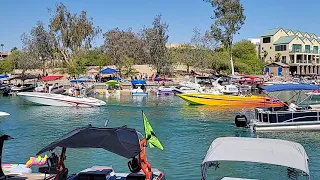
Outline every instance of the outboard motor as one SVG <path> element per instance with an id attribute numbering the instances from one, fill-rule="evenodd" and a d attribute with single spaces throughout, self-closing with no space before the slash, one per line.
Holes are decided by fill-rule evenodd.
<path id="1" fill-rule="evenodd" d="M 5 86 L 5 88 L 3 90 L 3 96 L 9 96 L 10 90 L 11 89 L 7 86 Z"/>
<path id="2" fill-rule="evenodd" d="M 237 115 L 235 118 L 235 123 L 236 127 L 249 127 L 249 123 L 250 123 L 245 115 Z"/>

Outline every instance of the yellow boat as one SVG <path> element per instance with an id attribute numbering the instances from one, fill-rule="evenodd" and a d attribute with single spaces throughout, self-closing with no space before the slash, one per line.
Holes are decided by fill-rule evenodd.
<path id="1" fill-rule="evenodd" d="M 237 106 L 256 107 L 279 107 L 283 106 L 283 104 L 280 100 L 267 97 L 253 95 L 249 96 L 224 95 L 206 94 L 201 94 L 197 93 L 199 94 L 179 94 L 178 96 L 189 103 L 189 104 L 196 105 L 202 105 L 223 106 Z"/>

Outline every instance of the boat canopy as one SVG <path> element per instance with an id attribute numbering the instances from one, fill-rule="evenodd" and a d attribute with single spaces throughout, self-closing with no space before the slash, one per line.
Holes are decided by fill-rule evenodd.
<path id="1" fill-rule="evenodd" d="M 132 85 L 146 85 L 146 81 L 144 80 L 133 80 L 131 81 Z"/>
<path id="2" fill-rule="evenodd" d="M 53 75 L 49 76 L 46 76 L 40 79 L 43 81 L 51 81 L 62 78 L 64 76 L 58 75 Z"/>
<path id="3" fill-rule="evenodd" d="M 114 86 L 119 84 L 119 82 L 115 80 L 110 80 L 105 83 L 110 86 Z"/>
<path id="4" fill-rule="evenodd" d="M 289 141 L 277 139 L 255 138 L 231 137 L 222 137 L 214 140 L 208 150 L 205 158 L 202 163 L 202 175 L 203 179 L 206 179 L 206 174 L 207 170 L 211 163 L 222 161 L 233 161 L 250 162 L 263 163 L 283 166 L 292 168 L 300 170 L 304 172 L 309 176 L 308 157 L 303 146 L 297 143 Z"/>
<path id="5" fill-rule="evenodd" d="M 100 71 L 101 74 L 112 74 L 117 72 L 118 71 L 114 69 L 107 67 L 109 68 L 106 68 Z"/>
<path id="6" fill-rule="evenodd" d="M 0 79 L 6 78 L 10 77 L 6 74 L 2 75 L 0 75 Z"/>
<path id="7" fill-rule="evenodd" d="M 109 151 L 126 158 L 132 158 L 140 153 L 140 149 L 139 138 L 136 130 L 131 128 L 127 128 L 126 126 L 114 128 L 101 127 L 101 128 L 89 126 L 75 129 L 64 136 L 53 142 L 38 152 L 37 155 L 41 154 L 45 152 L 50 151 L 58 147 L 69 148 L 102 148 Z"/>
<path id="8" fill-rule="evenodd" d="M 86 80 L 84 79 L 74 79 L 69 82 L 74 82 L 72 83 L 77 82 L 86 82 Z"/>
<path id="9" fill-rule="evenodd" d="M 287 91 L 302 90 L 316 90 L 320 88 L 318 85 L 304 84 L 274 84 L 276 85 L 262 86 L 260 88 L 268 92 Z"/>

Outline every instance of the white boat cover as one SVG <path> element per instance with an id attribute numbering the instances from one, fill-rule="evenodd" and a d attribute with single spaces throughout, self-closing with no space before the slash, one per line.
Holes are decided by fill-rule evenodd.
<path id="1" fill-rule="evenodd" d="M 227 161 L 236 161 L 249 162 L 264 163 L 289 167 L 300 170 L 304 172 L 309 175 L 308 157 L 302 145 L 294 142 L 283 140 L 276 139 L 254 138 L 232 137 L 222 137 L 214 140 L 211 145 L 207 152 L 206 156 L 202 163 L 202 175 L 204 180 L 206 177 L 206 172 L 210 162 Z"/>

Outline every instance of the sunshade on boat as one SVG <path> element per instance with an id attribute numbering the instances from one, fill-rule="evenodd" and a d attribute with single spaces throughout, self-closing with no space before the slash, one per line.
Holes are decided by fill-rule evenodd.
<path id="1" fill-rule="evenodd" d="M 110 80 L 106 82 L 107 85 L 112 86 L 119 84 L 119 82 L 115 80 Z"/>
<path id="2" fill-rule="evenodd" d="M 86 80 L 84 79 L 74 79 L 69 82 L 86 82 Z"/>
<path id="3" fill-rule="evenodd" d="M 142 80 L 133 80 L 131 81 L 132 85 L 146 85 L 146 81 Z"/>
<path id="4" fill-rule="evenodd" d="M 268 92 L 287 91 L 302 90 L 316 90 L 320 88 L 318 85 L 304 84 L 274 84 L 276 85 L 265 86 L 261 86 L 260 88 Z"/>
<path id="5" fill-rule="evenodd" d="M 276 139 L 254 138 L 230 137 L 222 137 L 214 140 L 211 145 L 207 152 L 206 156 L 202 163 L 202 175 L 205 180 L 205 175 L 209 165 L 209 163 L 213 162 L 224 161 L 233 161 L 250 162 L 263 163 L 277 165 L 294 168 L 302 171 L 309 175 L 308 157 L 302 145 L 294 142 L 284 140 Z"/>
<path id="6" fill-rule="evenodd" d="M 6 78 L 10 77 L 6 74 L 4 75 L 0 75 L 0 79 Z"/>
<path id="7" fill-rule="evenodd" d="M 37 153 L 37 155 L 41 154 L 48 151 L 52 150 L 58 147 L 73 148 L 102 148 L 109 151 L 126 158 L 132 158 L 140 153 L 140 147 L 139 142 L 138 135 L 135 129 L 124 127 L 126 126 L 115 128 L 101 128 L 93 127 L 91 125 L 76 129 L 70 132 L 44 148 Z"/>
<path id="8" fill-rule="evenodd" d="M 43 81 L 51 81 L 62 78 L 64 76 L 58 75 L 53 75 L 51 76 L 47 76 L 40 79 Z"/>

